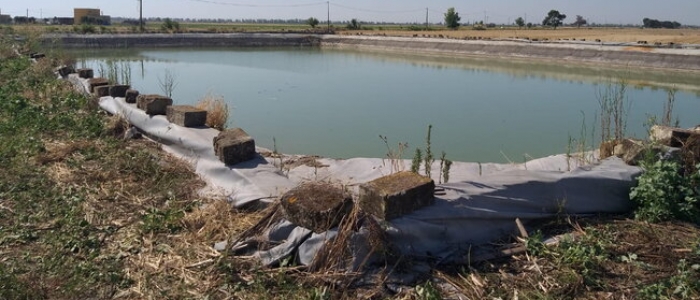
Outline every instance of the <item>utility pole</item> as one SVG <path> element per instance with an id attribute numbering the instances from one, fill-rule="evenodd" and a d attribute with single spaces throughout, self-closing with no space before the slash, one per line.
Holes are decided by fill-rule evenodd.
<path id="1" fill-rule="evenodd" d="M 140 30 L 143 34 L 144 30 L 143 15 L 143 10 L 142 1 L 144 0 L 139 0 L 140 4 L 139 13 L 139 18 Z"/>
<path id="2" fill-rule="evenodd" d="M 329 34 L 330 32 L 330 1 L 327 1 L 327 30 Z"/>
<path id="3" fill-rule="evenodd" d="M 430 28 L 429 27 L 429 8 L 426 8 L 426 29 Z"/>

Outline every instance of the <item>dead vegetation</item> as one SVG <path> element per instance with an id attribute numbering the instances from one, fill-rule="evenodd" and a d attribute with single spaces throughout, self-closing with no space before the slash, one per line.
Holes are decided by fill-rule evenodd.
<path id="1" fill-rule="evenodd" d="M 210 127 L 215 129 L 222 130 L 226 129 L 226 125 L 228 121 L 229 115 L 229 108 L 224 100 L 223 96 L 219 96 L 208 93 L 195 105 L 196 108 L 208 111 L 207 112 L 207 118 L 205 124 Z"/>
<path id="2" fill-rule="evenodd" d="M 519 29 L 511 27 L 502 29 L 474 30 L 470 27 L 463 27 L 458 30 L 438 30 L 422 31 L 394 30 L 390 29 L 381 30 L 342 31 L 338 34 L 359 35 L 367 35 L 423 37 L 437 38 L 441 37 L 462 39 L 466 38 L 481 39 L 500 39 L 517 38 L 544 41 L 542 40 L 555 41 L 559 40 L 566 41 L 584 41 L 593 42 L 597 40 L 604 42 L 627 42 L 636 43 L 640 41 L 645 41 L 649 44 L 661 43 L 666 46 L 670 43 L 679 44 L 700 44 L 700 29 L 670 29 L 614 28 L 560 28 L 556 30 L 544 29 Z"/>

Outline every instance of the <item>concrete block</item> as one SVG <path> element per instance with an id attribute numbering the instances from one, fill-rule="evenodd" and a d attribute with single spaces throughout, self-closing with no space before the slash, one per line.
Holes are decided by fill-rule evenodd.
<path id="1" fill-rule="evenodd" d="M 186 105 L 176 105 L 174 106 L 168 106 L 166 110 L 166 115 L 168 120 L 173 123 L 185 127 L 193 127 L 204 126 L 206 121 L 207 115 L 207 111 L 196 108 L 192 106 Z"/>
<path id="2" fill-rule="evenodd" d="M 145 95 L 139 95 L 137 98 L 137 107 L 143 110 L 150 115 L 165 115 L 167 106 L 171 106 L 173 102 L 171 98 L 165 96 L 154 94 L 147 94 Z"/>
<path id="3" fill-rule="evenodd" d="M 353 203 L 351 195 L 340 186 L 325 182 L 310 182 L 302 184 L 287 192 L 282 196 L 281 201 L 282 210 L 286 216 L 287 220 L 298 226 L 306 228 L 318 233 L 322 233 L 337 226 L 343 218 L 351 213 Z"/>
<path id="4" fill-rule="evenodd" d="M 82 69 L 78 69 L 77 72 L 80 78 L 82 78 L 89 79 L 94 77 L 94 74 L 93 69 L 87 68 L 80 68 Z"/>
<path id="5" fill-rule="evenodd" d="M 227 165 L 232 165 L 252 159 L 255 155 L 255 143 L 252 137 L 250 137 L 242 128 L 233 128 L 235 129 L 230 129 L 220 132 L 218 136 L 214 138 L 213 143 L 216 156 Z"/>
<path id="6" fill-rule="evenodd" d="M 389 220 L 412 212 L 423 207 L 434 204 L 434 190 L 435 186 L 434 181 L 429 178 L 411 172 L 405 171 L 382 177 L 361 185 L 358 202 L 361 209 L 365 212 L 384 220 Z"/>
<path id="7" fill-rule="evenodd" d="M 36 53 L 32 53 L 30 54 L 30 58 L 37 60 L 44 58 L 45 58 L 45 54 L 43 53 L 38 52 Z"/>
<path id="8" fill-rule="evenodd" d="M 114 85 L 110 87 L 109 92 L 109 96 L 114 97 L 125 97 L 126 95 L 126 91 L 130 89 L 130 85 Z"/>
<path id="9" fill-rule="evenodd" d="M 88 80 L 89 90 L 90 93 L 94 93 L 95 91 L 95 87 L 109 85 L 109 83 L 108 79 L 104 78 L 92 78 Z"/>
<path id="10" fill-rule="evenodd" d="M 107 85 L 101 85 L 99 86 L 95 86 L 94 88 L 94 92 L 95 96 L 100 97 L 110 96 L 109 95 L 110 88 L 113 86 Z"/>
<path id="11" fill-rule="evenodd" d="M 139 92 L 136 90 L 130 89 L 125 92 L 125 101 L 128 103 L 136 103 L 137 99 L 138 95 L 139 97 Z"/>
<path id="12" fill-rule="evenodd" d="M 688 138 L 692 136 L 700 137 L 700 132 L 693 130 L 689 130 L 678 128 L 669 127 L 660 125 L 653 125 L 650 131 L 650 140 L 666 146 L 675 147 L 682 147 Z"/>
<path id="13" fill-rule="evenodd" d="M 68 66 L 64 65 L 56 68 L 55 71 L 59 76 L 64 77 L 65 77 L 72 73 L 75 73 L 75 68 L 74 70 L 73 66 Z"/>

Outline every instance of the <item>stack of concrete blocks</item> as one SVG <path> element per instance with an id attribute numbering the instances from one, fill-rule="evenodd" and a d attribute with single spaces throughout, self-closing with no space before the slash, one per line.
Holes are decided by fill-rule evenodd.
<path id="1" fill-rule="evenodd" d="M 323 233 L 337 226 L 343 218 L 351 213 L 353 205 L 352 196 L 340 186 L 334 184 L 323 182 L 309 182 L 300 185 L 284 194 L 280 201 L 282 208 L 287 220 L 294 224 L 311 230 L 316 233 Z"/>
<path id="2" fill-rule="evenodd" d="M 138 108 L 143 110 L 149 115 L 166 115 L 166 111 L 167 107 L 173 104 L 173 100 L 170 98 L 165 96 L 154 94 L 149 94 L 145 95 L 139 95 L 136 100 Z"/>
<path id="3" fill-rule="evenodd" d="M 125 102 L 128 103 L 135 103 L 137 102 L 137 98 L 139 95 L 139 90 L 129 89 L 125 92 Z"/>
<path id="4" fill-rule="evenodd" d="M 207 111 L 196 108 L 192 106 L 186 105 L 172 105 L 167 107 L 166 114 L 168 120 L 173 123 L 180 126 L 187 127 L 197 127 L 204 126 L 206 122 L 207 115 Z"/>
<path id="5" fill-rule="evenodd" d="M 416 210 L 434 204 L 434 192 L 435 186 L 434 181 L 427 177 L 422 176 L 412 172 L 404 171 L 376 179 L 367 183 L 360 185 L 360 191 L 358 199 L 358 203 L 361 210 L 383 220 L 390 220 L 412 212 Z"/>
<path id="6" fill-rule="evenodd" d="M 227 165 L 234 165 L 254 158 L 255 154 L 255 143 L 252 137 L 250 137 L 242 128 L 226 129 L 218 134 L 213 140 L 215 154 L 219 159 Z"/>

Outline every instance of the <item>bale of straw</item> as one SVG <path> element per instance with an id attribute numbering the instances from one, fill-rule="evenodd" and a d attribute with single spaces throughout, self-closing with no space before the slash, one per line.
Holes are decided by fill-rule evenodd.
<path id="1" fill-rule="evenodd" d="M 351 195 L 340 186 L 326 182 L 311 182 L 304 183 L 292 189 L 283 195 L 281 199 L 281 205 L 288 220 L 296 225 L 309 229 L 317 233 L 321 233 L 337 226 L 342 218 L 349 214 L 352 208 L 353 204 Z"/>

